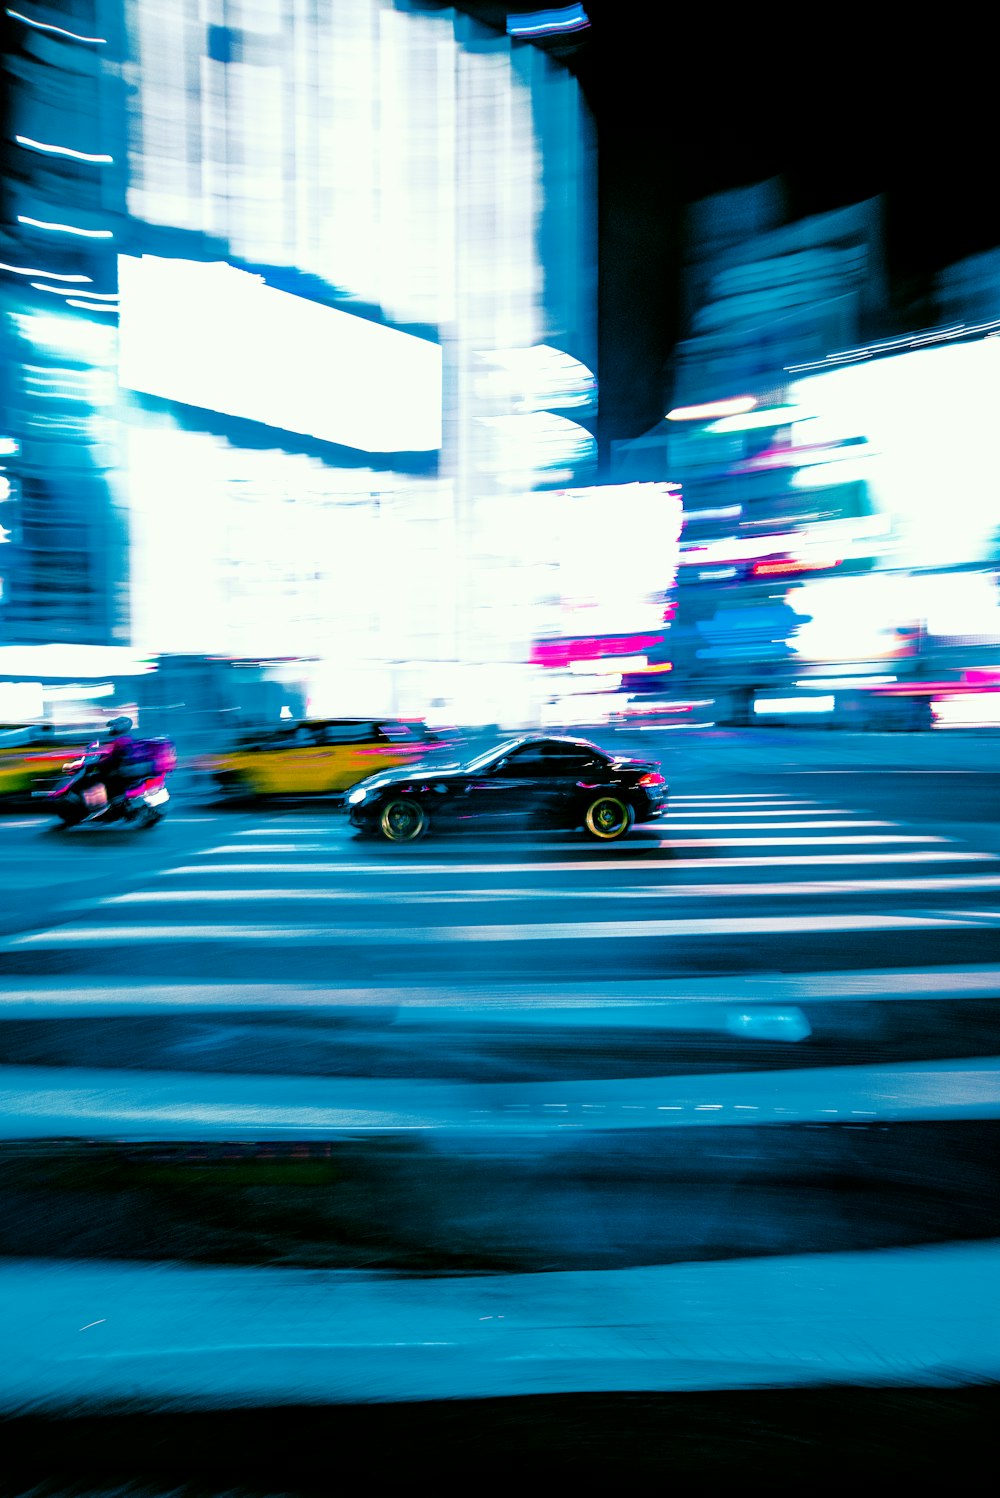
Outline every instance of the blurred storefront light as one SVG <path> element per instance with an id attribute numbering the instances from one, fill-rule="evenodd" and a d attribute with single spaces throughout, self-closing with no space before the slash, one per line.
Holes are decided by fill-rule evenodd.
<path id="1" fill-rule="evenodd" d="M 792 478 L 793 486 L 815 488 L 862 478 L 875 509 L 891 518 L 900 542 L 899 565 L 930 567 L 986 559 L 993 543 L 1000 495 L 996 409 L 1000 377 L 1000 339 L 983 337 L 965 343 L 921 348 L 811 375 L 791 384 L 790 397 L 812 416 L 827 441 L 855 443 L 863 438 L 867 457 L 799 470 Z"/>
<path id="2" fill-rule="evenodd" d="M 501 400 L 511 400 L 520 412 L 556 411 L 591 406 L 596 399 L 597 385 L 593 374 L 583 363 L 564 352 L 546 345 L 534 345 L 524 349 L 496 350 L 478 355 L 487 372 L 477 382 L 481 394 Z"/>
<path id="3" fill-rule="evenodd" d="M 823 548 L 828 557 L 834 547 L 841 558 L 845 555 L 845 548 L 853 543 L 867 543 L 869 539 L 885 536 L 890 530 L 889 518 L 879 515 L 816 522 L 799 529 L 758 536 L 732 536 L 697 544 L 681 544 L 679 564 L 704 566 L 708 564 L 781 557 L 789 552 L 805 559 L 811 548 Z"/>
<path id="4" fill-rule="evenodd" d="M 881 674 L 842 675 L 831 678 L 825 677 L 805 678 L 794 683 L 797 688 L 840 691 L 847 690 L 861 690 L 871 687 L 886 685 L 897 681 L 897 676 Z"/>
<path id="5" fill-rule="evenodd" d="M 707 430 L 713 433 L 735 433 L 788 425 L 801 422 L 810 414 L 797 406 L 786 406 L 770 409 L 752 410 L 745 413 L 726 416 L 711 423 Z"/>
<path id="6" fill-rule="evenodd" d="M 105 365 L 113 362 L 115 347 L 115 330 L 71 316 L 40 314 L 14 314 L 14 321 L 23 336 L 34 346 L 51 348 L 83 362 L 95 365 Z"/>
<path id="7" fill-rule="evenodd" d="M 813 697 L 786 697 L 766 699 L 756 698 L 753 705 L 754 714 L 761 715 L 812 714 L 825 714 L 833 711 L 835 706 L 835 698 L 832 694 Z"/>
<path id="8" fill-rule="evenodd" d="M 959 693 L 931 700 L 931 710 L 936 726 L 943 728 L 956 727 L 1000 727 L 1000 691 Z"/>
<path id="9" fill-rule="evenodd" d="M 43 685 L 37 681 L 25 682 L 0 682 L 0 720 L 9 723 L 31 722 L 42 718 L 44 712 Z"/>
<path id="10" fill-rule="evenodd" d="M 831 569 L 840 565 L 842 559 L 830 557 L 809 559 L 801 558 L 756 563 L 752 570 L 755 576 L 781 575 Z"/>
<path id="11" fill-rule="evenodd" d="M 144 674 L 154 669 L 152 662 L 125 648 L 71 644 L 0 646 L 0 676 L 84 679 L 88 677 L 114 678 Z"/>
<path id="12" fill-rule="evenodd" d="M 747 396 L 733 398 L 684 407 L 675 408 L 668 412 L 665 419 L 673 421 L 708 421 L 714 418 L 722 418 L 752 411 L 757 404 L 756 398 Z"/>
<path id="13" fill-rule="evenodd" d="M 46 704 L 68 701 L 68 702 L 98 700 L 116 695 L 116 688 L 113 682 L 92 684 L 74 683 L 70 685 L 46 686 L 43 693 Z"/>

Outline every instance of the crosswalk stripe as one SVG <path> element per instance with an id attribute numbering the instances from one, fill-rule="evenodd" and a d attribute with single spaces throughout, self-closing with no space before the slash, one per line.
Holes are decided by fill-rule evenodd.
<path id="1" fill-rule="evenodd" d="M 761 830 L 814 830 L 871 827 L 895 827 L 899 824 L 891 820 L 825 817 L 813 819 L 779 821 L 758 819 L 736 822 L 714 818 L 710 820 L 686 820 L 677 827 L 679 832 L 700 831 L 729 831 L 740 833 Z M 221 851 L 237 851 L 241 849 L 253 851 L 287 851 L 290 846 L 315 850 L 342 846 L 345 840 L 345 832 L 323 834 L 314 832 L 300 834 L 303 840 L 294 844 L 275 842 L 246 843 L 239 845 L 225 845 Z M 283 837 L 299 836 L 285 832 Z"/>
<path id="2" fill-rule="evenodd" d="M 739 935 L 787 935 L 826 931 L 979 928 L 1000 923 L 1000 913 L 981 912 L 964 916 L 894 912 L 665 919 L 571 922 L 401 927 L 397 924 L 335 927 L 282 924 L 264 926 L 240 924 L 77 925 L 18 935 L 0 944 L 0 951 L 26 947 L 71 947 L 139 941 L 170 941 L 309 942 L 320 945 L 348 941 L 412 944 L 518 942 L 549 940 L 567 941 Z"/>
<path id="3" fill-rule="evenodd" d="M 684 847 L 724 847 L 836 845 L 890 843 L 949 843 L 953 839 L 940 835 L 893 833 L 829 836 L 792 837 L 770 836 L 766 837 L 738 836 L 722 839 L 702 837 L 688 838 L 651 838 L 633 841 L 627 846 L 657 849 Z M 338 844 L 304 843 L 249 844 L 226 844 L 198 851 L 198 856 L 206 859 L 215 856 L 252 853 L 320 853 L 332 851 Z M 567 844 L 563 843 L 516 843 L 507 845 L 527 851 L 565 851 Z M 600 843 L 584 844 L 596 852 L 602 851 Z M 481 845 L 472 845 L 475 851 L 484 851 Z"/>
<path id="4" fill-rule="evenodd" d="M 745 833 L 769 830 L 818 830 L 875 827 L 888 828 L 900 825 L 891 821 L 866 819 L 828 819 L 780 821 L 758 820 L 751 822 L 703 821 L 686 822 L 677 829 L 683 833 L 702 831 Z"/>
<path id="5" fill-rule="evenodd" d="M 837 1123 L 1000 1117 L 1000 1057 L 940 1061 L 592 1081 L 477 1084 L 472 1102 L 468 1083 L 143 1072 L 89 1068 L 0 1067 L 0 1137 L 13 1138 L 131 1137 L 184 1139 L 321 1137 L 325 1133 L 395 1133 L 413 1130 L 558 1131 L 571 1119 L 574 1130 L 782 1125 L 799 1121 Z"/>
<path id="6" fill-rule="evenodd" d="M 248 1008 L 278 1010 L 402 1010 L 413 1015 L 413 1023 L 436 1023 L 456 1008 L 468 1008 L 488 1019 L 513 1015 L 518 1023 L 548 1011 L 582 1015 L 607 1024 L 655 1023 L 674 1006 L 770 1005 L 886 1001 L 935 1001 L 969 997 L 1000 997 L 1000 964 L 983 966 L 955 965 L 929 969 L 865 969 L 781 974 L 599 981 L 513 983 L 477 980 L 420 986 L 318 986 L 308 983 L 217 983 L 198 981 L 101 985 L 56 977 L 23 981 L 14 987 L 0 987 L 0 1020 L 90 1012 L 107 1015 L 175 1011 L 210 1015 L 221 1012 L 240 1013 Z"/>
<path id="7" fill-rule="evenodd" d="M 835 815 L 840 816 L 856 815 L 856 809 L 812 806 L 799 808 L 767 806 L 749 810 L 726 807 L 708 807 L 678 811 L 671 808 L 668 813 L 667 821 L 686 821 L 701 817 L 748 819 L 766 816 L 771 817 L 793 818 L 805 816 L 827 818 Z"/>
<path id="8" fill-rule="evenodd" d="M 473 903 L 499 900 L 579 900 L 697 898 L 759 898 L 838 895 L 843 894 L 1000 890 L 1000 876 L 983 875 L 962 877 L 931 876 L 903 878 L 735 883 L 695 883 L 604 889 L 527 886 L 522 888 L 485 888 L 461 891 L 424 889 L 417 893 L 396 893 L 391 898 L 400 903 Z M 228 902 L 293 900 L 297 902 L 371 901 L 369 890 L 283 886 L 270 888 L 244 888 L 134 891 L 100 900 L 99 905 Z"/>
<path id="9" fill-rule="evenodd" d="M 667 858 L 596 858 L 584 860 L 542 860 L 531 862 L 504 861 L 467 863 L 441 861 L 414 863 L 401 859 L 390 862 L 322 862 L 305 860 L 294 862 L 198 863 L 162 869 L 156 877 L 209 876 L 239 874 L 392 874 L 425 875 L 429 873 L 472 874 L 503 872 L 531 873 L 581 871 L 604 873 L 624 870 L 749 868 L 945 862 L 993 862 L 1000 859 L 998 854 L 974 851 L 928 849 L 917 851 L 775 855 L 750 855 L 742 857 Z"/>
<path id="10" fill-rule="evenodd" d="M 791 805 L 808 803 L 788 797 L 781 793 L 723 793 L 679 794 L 672 796 L 671 800 L 680 803 L 691 802 L 696 804 L 712 802 L 748 802 L 784 802 Z"/>

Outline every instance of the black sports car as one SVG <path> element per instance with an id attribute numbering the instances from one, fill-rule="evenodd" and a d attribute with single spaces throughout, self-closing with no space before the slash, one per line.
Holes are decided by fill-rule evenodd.
<path id="1" fill-rule="evenodd" d="M 570 738 L 522 737 L 507 741 L 461 766 L 417 766 L 376 774 L 356 785 L 347 795 L 350 820 L 356 829 L 399 843 L 416 841 L 432 826 L 438 829 L 543 827 L 568 829 L 583 828 L 594 837 L 607 842 L 624 836 L 636 820 L 644 823 L 665 814 L 668 787 L 656 763 L 610 755 L 588 741 Z"/>

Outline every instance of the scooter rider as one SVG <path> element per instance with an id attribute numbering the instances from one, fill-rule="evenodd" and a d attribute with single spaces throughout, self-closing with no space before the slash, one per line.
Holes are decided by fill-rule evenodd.
<path id="1" fill-rule="evenodd" d="M 133 720 L 127 716 L 122 715 L 111 719 L 106 726 L 105 732 L 110 742 L 107 754 L 102 759 L 105 785 L 110 801 L 123 792 L 124 788 L 123 768 L 134 753 L 136 741 L 132 736 Z"/>

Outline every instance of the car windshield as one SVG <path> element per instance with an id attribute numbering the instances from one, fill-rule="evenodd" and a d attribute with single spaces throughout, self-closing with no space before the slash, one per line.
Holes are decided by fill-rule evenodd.
<path id="1" fill-rule="evenodd" d="M 477 773 L 500 759 L 506 754 L 519 745 L 523 740 L 513 739 L 490 749 L 466 764 L 465 768 L 468 772 Z"/>

